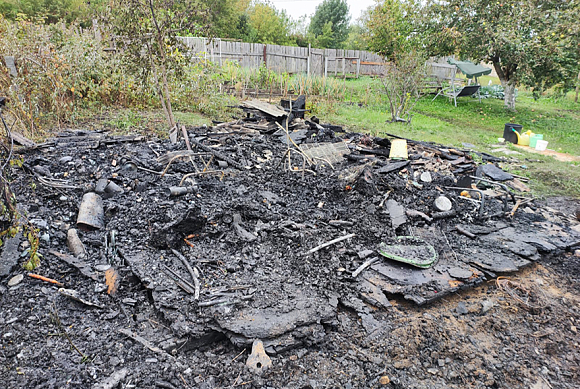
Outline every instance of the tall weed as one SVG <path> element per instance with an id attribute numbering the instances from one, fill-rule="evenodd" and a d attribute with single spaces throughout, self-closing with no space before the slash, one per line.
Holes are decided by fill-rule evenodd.
<path id="1" fill-rule="evenodd" d="M 103 51 L 100 43 L 93 38 L 92 33 L 83 32 L 75 26 L 67 26 L 62 23 L 50 25 L 43 24 L 41 20 L 31 20 L 20 18 L 14 22 L 8 21 L 0 16 L 0 56 L 15 56 L 17 76 L 13 78 L 5 66 L 0 72 L 0 87 L 9 97 L 8 113 L 14 118 L 16 127 L 32 138 L 42 138 L 52 126 L 59 128 L 65 123 L 73 122 L 79 109 L 102 105 L 132 106 L 138 103 L 148 105 L 147 96 L 151 96 L 148 85 L 124 74 L 120 65 L 114 56 Z"/>

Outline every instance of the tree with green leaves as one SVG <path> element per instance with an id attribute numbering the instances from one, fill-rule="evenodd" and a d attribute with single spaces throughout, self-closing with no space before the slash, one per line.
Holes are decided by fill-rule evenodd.
<path id="1" fill-rule="evenodd" d="M 407 52 L 412 49 L 421 49 L 415 33 L 416 23 L 418 17 L 416 13 L 418 6 L 413 0 L 378 0 L 377 5 L 369 10 L 368 16 L 365 20 L 366 34 L 366 39 L 370 49 L 392 60 L 397 54 Z"/>
<path id="2" fill-rule="evenodd" d="M 391 123 L 399 122 L 404 123 L 410 123 L 412 110 L 422 95 L 421 88 L 425 79 L 426 69 L 425 57 L 421 53 L 414 50 L 399 53 L 392 62 L 385 64 L 385 72 L 381 79 L 384 87 L 384 91 L 388 104 L 388 108 L 391 115 Z"/>
<path id="3" fill-rule="evenodd" d="M 579 4 L 578 0 L 448 0 L 444 2 L 435 1 L 427 6 L 430 23 L 426 24 L 425 34 L 432 52 L 440 55 L 457 54 L 463 58 L 492 64 L 505 90 L 505 108 L 515 109 L 515 87 L 521 83 L 532 87 L 539 91 L 559 83 L 571 86 L 578 70 L 579 44 L 577 32 L 580 21 Z"/>
<path id="4" fill-rule="evenodd" d="M 45 22 L 50 24 L 62 21 L 68 23 L 75 22 L 79 22 L 90 25 L 89 15 L 90 11 L 90 7 L 84 0 L 0 0 L 0 13 L 4 15 L 7 19 L 16 19 L 18 14 L 22 14 L 29 18 L 44 18 Z"/>
<path id="5" fill-rule="evenodd" d="M 242 16 L 244 16 L 249 4 L 249 0 L 214 0 L 211 5 L 212 11 L 209 15 L 208 22 L 209 28 L 215 37 L 226 38 L 237 38 L 244 33 L 244 21 Z M 241 29 L 241 35 L 239 31 L 237 31 Z"/>
<path id="6" fill-rule="evenodd" d="M 170 137 L 174 142 L 177 134 L 176 122 L 172 110 L 169 77 L 179 76 L 183 71 L 188 60 L 183 53 L 182 43 L 176 38 L 180 35 L 202 35 L 209 31 L 209 22 L 212 10 L 201 0 L 196 1 L 184 0 L 114 0 L 114 5 L 111 9 L 112 32 L 118 37 L 121 53 L 134 72 L 142 75 L 147 78 L 152 74 L 158 94 L 170 128 Z"/>
<path id="7" fill-rule="evenodd" d="M 350 50 L 368 50 L 368 43 L 366 38 L 367 34 L 366 28 L 362 23 L 357 23 L 350 26 L 349 33 L 347 38 L 343 45 L 345 49 Z"/>
<path id="8" fill-rule="evenodd" d="M 316 7 L 315 14 L 312 16 L 309 28 L 309 32 L 319 45 L 325 48 L 340 48 L 348 36 L 350 18 L 349 13 L 349 8 L 346 0 L 324 0 L 321 4 Z"/>
<path id="9" fill-rule="evenodd" d="M 250 25 L 253 31 L 251 42 L 255 42 L 269 44 L 276 44 L 283 45 L 292 43 L 290 36 L 291 34 L 292 24 L 291 20 L 284 11 L 278 11 L 269 2 L 257 2 L 250 6 L 248 13 Z"/>

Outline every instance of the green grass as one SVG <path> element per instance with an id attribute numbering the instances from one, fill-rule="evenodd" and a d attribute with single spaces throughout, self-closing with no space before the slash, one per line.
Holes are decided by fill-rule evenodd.
<path id="1" fill-rule="evenodd" d="M 200 126 L 205 124 L 207 125 L 211 125 L 211 120 L 205 116 L 199 113 L 191 112 L 175 112 L 174 115 L 177 122 L 184 125 L 189 126 Z"/>
<path id="2" fill-rule="evenodd" d="M 98 111 L 92 110 L 83 110 L 76 119 L 75 124 L 80 127 L 95 129 L 99 129 L 103 127 L 109 130 L 114 134 L 125 135 L 123 134 L 138 133 L 163 137 L 167 137 L 168 129 L 168 125 L 163 110 L 159 109 L 148 109 L 106 108 Z M 178 124 L 189 126 L 211 125 L 211 119 L 201 113 L 176 111 L 174 115 Z"/>
<path id="3" fill-rule="evenodd" d="M 462 147 L 462 143 L 472 143 L 478 151 L 491 152 L 490 144 L 497 143 L 497 138 L 503 136 L 504 124 L 509 122 L 523 125 L 524 131 L 528 130 L 545 135 L 544 139 L 550 142 L 548 148 L 580 157 L 580 104 L 573 103 L 573 92 L 560 99 L 544 97 L 536 101 L 529 92 L 521 91 L 518 96 L 515 112 L 506 110 L 503 105 L 503 100 L 493 99 L 483 99 L 480 104 L 476 98 L 459 98 L 457 109 L 447 98 L 439 97 L 434 101 L 428 96 L 421 99 L 414 108 L 411 124 L 387 123 L 390 118 L 379 92 L 381 87 L 380 81 L 364 78 L 357 80 L 347 80 L 347 95 L 353 98 L 348 102 L 327 102 L 322 100 L 312 104 L 313 112 L 325 121 L 345 126 L 347 130 L 365 132 L 380 136 L 384 136 L 389 133 L 409 138 L 451 146 Z M 520 162 L 506 165 L 505 169 L 531 178 L 531 184 L 534 194 L 539 196 L 564 195 L 580 198 L 580 164 L 557 161 L 551 157 L 525 152 L 517 157 Z M 364 101 L 360 96 L 366 96 L 366 104 L 360 107 L 352 101 Z M 370 97 L 368 91 L 370 87 L 374 91 Z"/>

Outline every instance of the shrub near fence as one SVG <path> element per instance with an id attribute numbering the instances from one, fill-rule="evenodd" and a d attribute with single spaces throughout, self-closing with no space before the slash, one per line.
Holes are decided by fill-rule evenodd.
<path id="1" fill-rule="evenodd" d="M 123 72 L 120 62 L 103 51 L 98 41 L 94 39 L 92 33 L 83 33 L 73 27 L 58 23 L 50 26 L 25 20 L 9 21 L 0 17 L 0 91 L 10 99 L 6 113 L 14 123 L 16 127 L 32 138 L 40 138 L 54 127 L 60 128 L 63 123 L 69 123 L 74 119 L 79 108 L 89 108 L 95 105 L 131 106 L 138 104 L 151 105 L 152 91 L 147 84 L 129 76 Z"/>

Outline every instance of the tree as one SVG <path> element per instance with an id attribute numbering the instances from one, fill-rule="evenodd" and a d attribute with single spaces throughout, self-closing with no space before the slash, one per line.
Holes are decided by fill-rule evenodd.
<path id="1" fill-rule="evenodd" d="M 515 88 L 520 82 L 541 90 L 560 82 L 570 84 L 577 71 L 578 51 L 578 36 L 570 33 L 576 30 L 580 19 L 578 11 L 579 3 L 574 0 L 503 0 L 499 1 L 483 0 L 449 0 L 443 3 L 433 3 L 428 6 L 428 12 L 431 22 L 425 31 L 430 40 L 428 44 L 439 55 L 456 54 L 474 60 L 492 63 L 505 90 L 505 108 L 515 109 Z"/>
<path id="2" fill-rule="evenodd" d="M 237 31 L 240 26 L 244 32 L 244 20 L 242 20 L 242 16 L 244 16 L 249 4 L 249 0 L 213 0 L 211 7 L 213 12 L 209 15 L 208 24 L 209 29 L 214 36 L 222 38 L 238 38 L 239 33 Z"/>
<path id="3" fill-rule="evenodd" d="M 171 104 L 171 95 L 169 87 L 169 77 L 178 75 L 182 72 L 187 61 L 180 49 L 182 45 L 177 39 L 178 35 L 190 34 L 194 35 L 206 33 L 209 27 L 207 21 L 212 11 L 200 1 L 180 0 L 114 0 L 112 10 L 112 29 L 114 34 L 120 38 L 123 55 L 134 72 L 140 74 L 147 78 L 149 74 L 153 75 L 157 91 L 170 128 L 170 139 L 175 142 L 177 132 L 176 123 Z"/>
<path id="4" fill-rule="evenodd" d="M 89 19 L 90 8 L 88 4 L 81 0 L 2 0 L 0 3 L 0 11 L 6 18 L 14 20 L 19 14 L 23 14 L 30 18 L 44 18 L 45 22 L 50 24 L 62 21 L 69 23 L 76 21 L 84 24 L 82 25 L 90 25 L 90 17 Z"/>
<path id="5" fill-rule="evenodd" d="M 277 44 L 282 45 L 292 43 L 290 36 L 291 32 L 292 24 L 291 20 L 284 11 L 277 11 L 270 3 L 264 2 L 257 2 L 250 7 L 248 11 L 249 20 L 253 33 L 251 41 L 254 42 L 269 44 Z"/>
<path id="6" fill-rule="evenodd" d="M 305 14 L 296 20 L 292 20 L 291 26 L 292 28 L 290 38 L 297 46 L 302 47 L 307 47 L 311 42 L 308 35 L 309 19 Z"/>
<path id="7" fill-rule="evenodd" d="M 347 39 L 343 45 L 345 49 L 350 50 L 368 50 L 368 45 L 366 37 L 367 36 L 367 32 L 364 26 L 358 23 L 351 25 Z"/>
<path id="8" fill-rule="evenodd" d="M 417 51 L 412 50 L 408 52 L 397 53 L 396 59 L 392 62 L 385 65 L 385 74 L 381 79 L 383 84 L 388 103 L 389 111 L 391 115 L 391 122 L 399 122 L 410 123 L 411 119 L 410 112 L 421 97 L 421 86 L 425 78 L 425 58 Z M 407 116 L 406 120 L 403 116 Z"/>
<path id="9" fill-rule="evenodd" d="M 418 6 L 413 1 L 393 0 L 383 0 L 374 7 L 370 9 L 368 16 L 365 21 L 365 26 L 367 30 L 366 37 L 370 49 L 390 59 L 394 57 L 396 53 L 402 53 L 407 52 L 412 49 L 420 49 L 415 30 L 417 16 L 415 12 Z"/>
<path id="10" fill-rule="evenodd" d="M 327 21 L 324 25 L 320 34 L 315 37 L 311 35 L 311 40 L 312 44 L 316 47 L 324 48 L 333 47 L 334 45 L 334 34 L 332 29 L 333 25 L 331 21 Z"/>
<path id="11" fill-rule="evenodd" d="M 318 37 L 323 36 L 324 47 L 329 48 L 340 48 L 343 42 L 347 39 L 350 19 L 349 12 L 349 8 L 346 0 L 324 0 L 321 4 L 316 7 L 315 14 L 312 16 L 309 29 L 310 34 L 316 39 L 321 39 Z M 331 34 L 328 38 L 328 28 L 331 27 Z"/>

